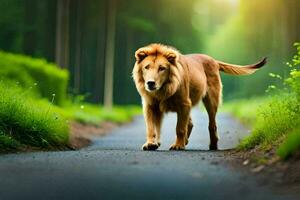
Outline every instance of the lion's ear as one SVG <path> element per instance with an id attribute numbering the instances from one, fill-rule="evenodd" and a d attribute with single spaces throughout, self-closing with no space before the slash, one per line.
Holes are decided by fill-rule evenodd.
<path id="1" fill-rule="evenodd" d="M 141 50 L 137 50 L 135 53 L 135 57 L 138 64 L 139 63 L 147 57 L 147 55 L 145 51 Z"/>
<path id="2" fill-rule="evenodd" d="M 167 60 L 172 64 L 175 64 L 178 58 L 178 56 L 174 53 L 170 53 L 166 55 Z"/>

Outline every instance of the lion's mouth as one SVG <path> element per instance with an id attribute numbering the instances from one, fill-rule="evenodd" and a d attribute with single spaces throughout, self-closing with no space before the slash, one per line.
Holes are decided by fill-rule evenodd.
<path id="1" fill-rule="evenodd" d="M 150 87 L 146 86 L 145 89 L 149 92 L 153 92 L 157 90 L 157 88 L 155 87 Z"/>
<path id="2" fill-rule="evenodd" d="M 161 87 L 157 86 L 153 86 L 145 85 L 146 92 L 147 91 L 151 93 L 158 91 Z"/>

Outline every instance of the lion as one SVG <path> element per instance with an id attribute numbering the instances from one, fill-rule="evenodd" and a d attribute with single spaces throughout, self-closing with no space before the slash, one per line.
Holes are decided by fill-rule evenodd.
<path id="1" fill-rule="evenodd" d="M 191 108 L 196 105 L 202 100 L 208 114 L 209 120 L 208 128 L 210 137 L 209 150 L 218 150 L 218 140 L 216 118 L 218 107 L 221 103 L 222 99 L 222 85 L 219 71 L 234 75 L 246 75 L 251 74 L 266 64 L 266 57 L 257 63 L 244 66 L 230 64 L 218 61 L 207 55 L 201 54 L 193 54 L 183 55 L 178 50 L 173 47 L 160 44 L 154 43 L 138 49 L 135 53 L 136 61 L 132 73 L 133 78 L 138 92 L 142 99 L 143 110 L 146 126 L 147 138 L 146 142 L 142 147 L 143 150 L 157 150 L 161 144 L 160 137 L 161 126 L 164 113 L 169 112 L 177 112 L 176 139 L 175 143 L 171 145 L 170 150 L 184 150 L 186 146 L 193 127 L 191 116 Z"/>

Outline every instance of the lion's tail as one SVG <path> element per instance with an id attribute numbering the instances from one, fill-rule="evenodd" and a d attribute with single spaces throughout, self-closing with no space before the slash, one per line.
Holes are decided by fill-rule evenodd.
<path id="1" fill-rule="evenodd" d="M 229 74 L 236 75 L 246 75 L 254 73 L 257 70 L 266 64 L 267 60 L 266 56 L 265 58 L 258 62 L 259 63 L 243 66 L 237 65 L 225 63 L 220 61 L 217 61 L 217 62 L 219 65 L 219 70 Z"/>

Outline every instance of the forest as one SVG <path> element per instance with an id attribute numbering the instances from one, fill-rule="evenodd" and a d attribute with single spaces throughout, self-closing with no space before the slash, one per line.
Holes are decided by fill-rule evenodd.
<path id="1" fill-rule="evenodd" d="M 0 199 L 163 199 L 263 199 L 299 199 L 300 189 L 300 0 L 0 0 Z M 169 53 L 163 56 L 156 53 L 154 65 L 147 51 L 135 54 L 138 49 L 152 43 L 166 44 L 178 50 L 159 46 Z M 214 58 L 217 62 L 202 55 L 184 56 L 180 54 L 205 54 Z M 149 71 L 157 77 L 149 77 L 145 74 Z M 181 65 L 176 61 L 179 54 Z M 222 80 L 220 86 L 218 70 Z"/>
<path id="2" fill-rule="evenodd" d="M 134 54 L 137 49 L 150 43 L 160 43 L 170 45 L 178 49 L 182 54 L 198 53 L 207 54 L 218 60 L 242 65 L 254 63 L 264 57 L 268 58 L 268 64 L 258 72 L 251 76 L 236 77 L 222 74 L 224 108 L 245 123 L 254 127 L 253 136 L 241 143 L 241 149 L 253 148 L 259 144 L 273 145 L 273 139 L 293 132 L 295 137 L 299 123 L 299 52 L 300 30 L 299 26 L 300 12 L 300 0 L 290 0 L 163 0 L 143 1 L 136 0 L 0 0 L 1 17 L 0 22 L 0 86 L 2 92 L 0 96 L 0 146 L 15 149 L 25 145 L 41 147 L 63 146 L 67 144 L 70 131 L 70 121 L 96 125 L 104 121 L 123 123 L 142 111 L 137 107 L 142 103 L 132 79 L 132 69 L 135 62 Z M 295 150 L 286 148 L 292 146 L 297 150 L 300 141 L 292 145 L 288 142 L 280 154 L 285 157 Z M 275 116 L 285 116 L 284 120 Z M 39 105 L 38 109 L 32 105 Z M 274 124 L 274 130 L 270 125 Z"/>
<path id="3" fill-rule="evenodd" d="M 104 0 L 62 0 L 58 1 L 52 0 L 1 0 L 0 5 L 1 14 L 0 25 L 0 48 L 4 51 L 27 55 L 37 58 L 43 58 L 68 70 L 70 74 L 68 85 L 68 90 L 70 94 L 85 96 L 86 100 L 96 103 L 104 103 L 106 56 L 112 56 L 113 64 L 113 83 L 110 84 L 113 89 L 113 104 L 139 104 L 140 99 L 136 91 L 131 77 L 131 73 L 134 62 L 134 53 L 137 48 L 155 42 L 171 45 L 175 47 L 183 53 L 204 53 L 226 62 L 241 64 L 248 64 L 253 63 L 266 56 L 268 57 L 268 66 L 260 72 L 250 77 L 239 77 L 223 76 L 224 94 L 224 100 L 264 95 L 268 85 L 278 84 L 275 80 L 268 76 L 269 72 L 277 73 L 283 76 L 287 76 L 288 70 L 285 64 L 294 54 L 293 43 L 299 40 L 300 34 L 299 25 L 299 17 L 300 2 L 296 0 L 283 1 L 279 0 L 248 0 L 185 0 L 156 0 L 150 1 L 128 0 L 116 0 L 112 1 Z M 110 55 L 106 55 L 107 45 L 113 41 L 113 49 Z M 113 38 L 108 37 L 113 34 Z"/>

